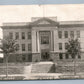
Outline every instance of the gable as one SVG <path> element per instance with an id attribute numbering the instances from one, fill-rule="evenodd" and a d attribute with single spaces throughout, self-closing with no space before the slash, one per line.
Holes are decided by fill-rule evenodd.
<path id="1" fill-rule="evenodd" d="M 47 25 L 45 24 L 52 25 L 58 25 L 58 22 L 56 22 L 48 18 L 41 18 L 33 22 L 31 22 L 31 25 L 45 25 L 43 24 Z"/>
<path id="2" fill-rule="evenodd" d="M 47 21 L 44 20 L 42 21 L 36 24 L 51 24 Z"/>

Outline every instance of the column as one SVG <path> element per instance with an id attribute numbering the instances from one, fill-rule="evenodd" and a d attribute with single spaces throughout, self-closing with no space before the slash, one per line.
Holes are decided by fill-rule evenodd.
<path id="1" fill-rule="evenodd" d="M 33 28 L 32 31 L 32 53 L 36 53 L 36 32 Z"/>
<path id="2" fill-rule="evenodd" d="M 34 62 L 42 60 L 41 59 L 41 57 L 39 51 L 39 32 L 38 32 L 34 29 L 32 29 L 32 61 Z"/>
<path id="3" fill-rule="evenodd" d="M 36 46 L 37 48 L 37 52 L 40 53 L 40 46 L 39 35 L 39 31 L 37 31 L 37 46 Z"/>
<path id="4" fill-rule="evenodd" d="M 58 37 L 58 33 L 57 29 L 53 31 L 54 39 L 54 52 L 57 52 L 58 50 L 58 41 L 59 43 Z"/>
<path id="5" fill-rule="evenodd" d="M 54 37 L 53 33 L 55 32 L 51 31 L 51 40 L 50 38 L 51 44 L 51 51 L 54 51 Z"/>

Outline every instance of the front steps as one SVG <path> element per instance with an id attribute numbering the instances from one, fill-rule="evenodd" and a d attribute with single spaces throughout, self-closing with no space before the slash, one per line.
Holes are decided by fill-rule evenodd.
<path id="1" fill-rule="evenodd" d="M 32 64 L 31 73 L 54 73 L 55 71 L 54 67 L 55 69 L 55 67 L 53 62 L 37 62 L 39 63 Z"/>

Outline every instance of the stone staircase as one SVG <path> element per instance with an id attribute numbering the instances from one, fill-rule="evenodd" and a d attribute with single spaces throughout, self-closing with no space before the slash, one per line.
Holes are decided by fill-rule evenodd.
<path id="1" fill-rule="evenodd" d="M 31 73 L 54 73 L 55 71 L 54 67 L 55 69 L 55 67 L 53 62 L 37 62 L 39 63 L 32 64 Z"/>

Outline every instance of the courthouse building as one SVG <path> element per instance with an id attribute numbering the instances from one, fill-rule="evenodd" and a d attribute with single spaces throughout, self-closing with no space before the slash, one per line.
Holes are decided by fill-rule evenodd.
<path id="1" fill-rule="evenodd" d="M 21 61 L 28 62 L 45 61 L 50 61 L 50 60 L 54 61 L 65 60 L 70 60 L 74 59 L 74 58 L 67 54 L 66 53 L 66 48 L 67 48 L 66 46 L 70 38 L 78 38 L 80 42 L 81 48 L 81 56 L 76 56 L 75 60 L 76 59 L 80 60 L 84 60 L 84 22 L 82 21 L 59 21 L 58 22 L 57 17 L 33 17 L 31 20 L 31 22 L 25 22 L 19 23 L 21 22 L 11 23 L 3 23 L 2 27 L 3 31 L 3 37 L 9 35 L 11 39 L 15 39 L 17 41 L 16 43 L 19 49 L 19 50 L 12 54 L 11 55 L 9 58 L 9 61 L 12 62 L 17 61 L 17 62 Z"/>

